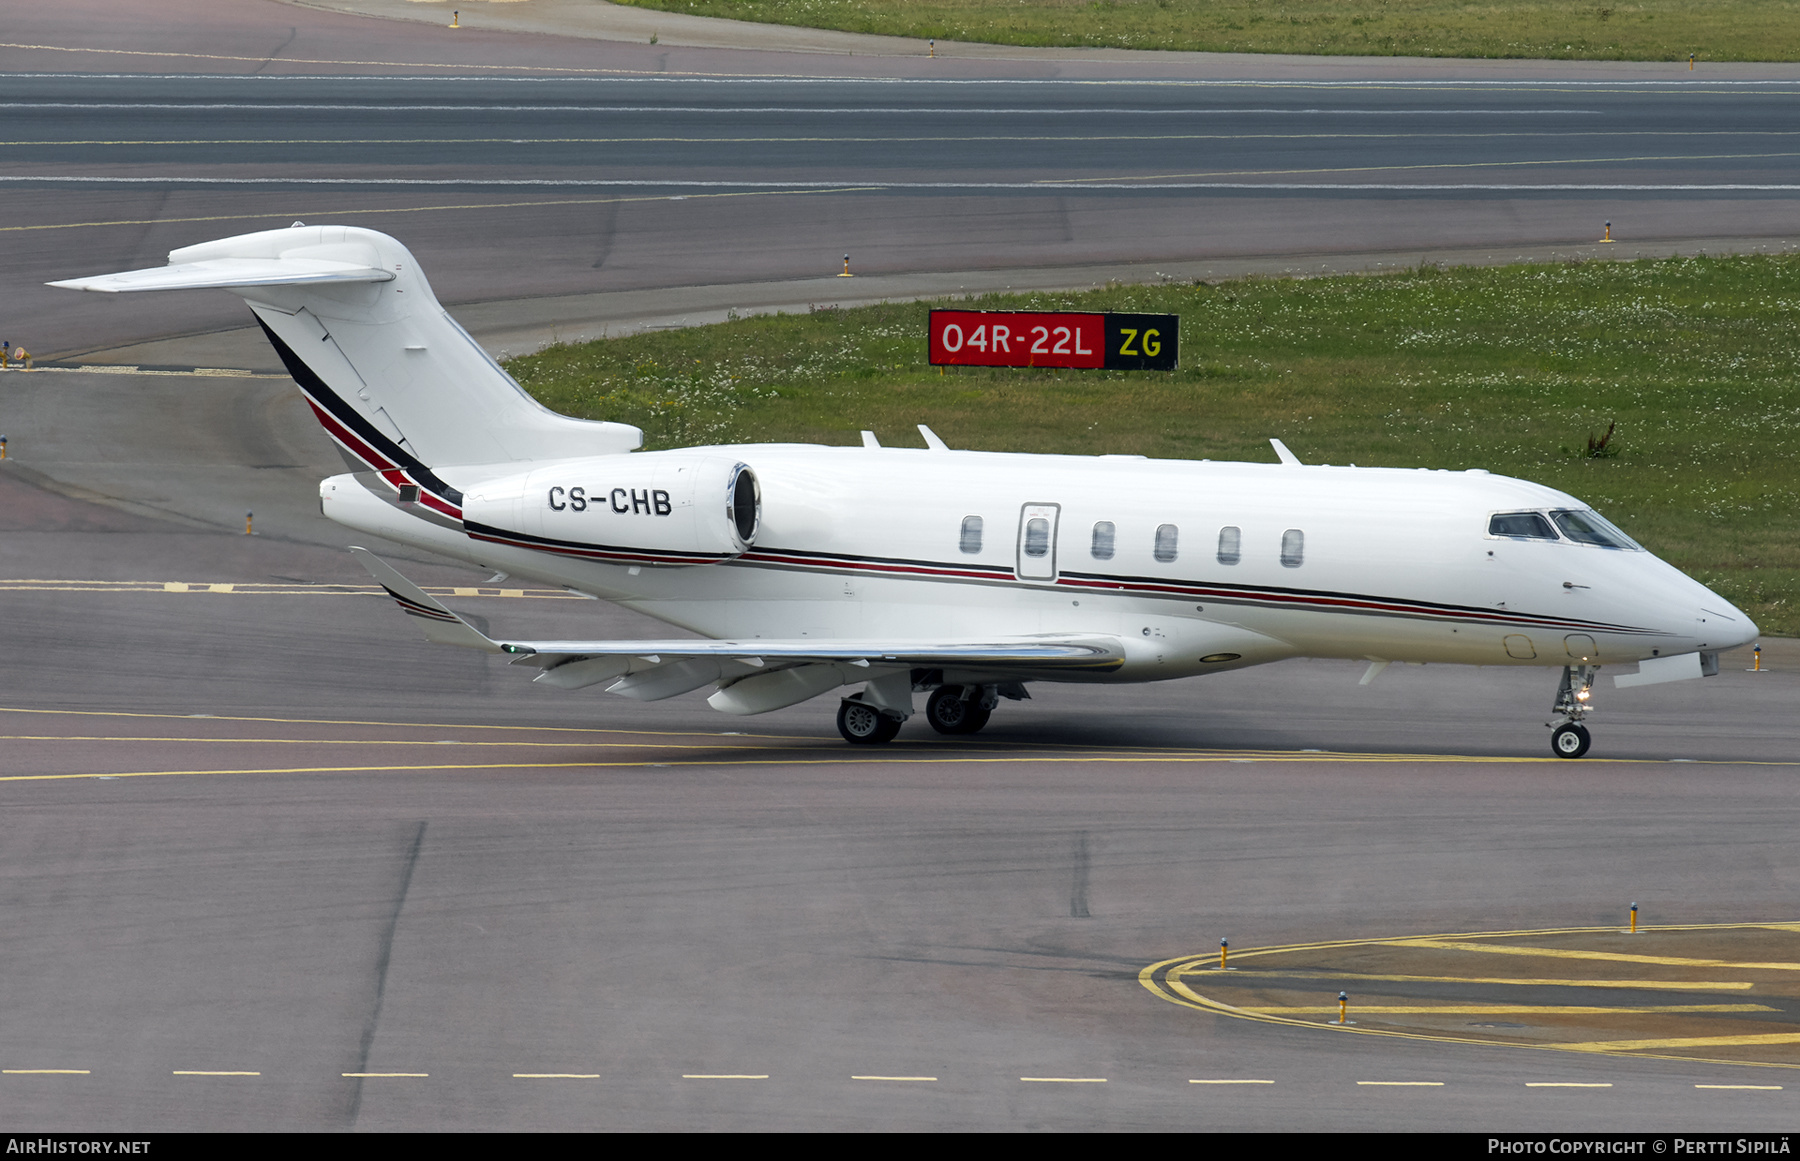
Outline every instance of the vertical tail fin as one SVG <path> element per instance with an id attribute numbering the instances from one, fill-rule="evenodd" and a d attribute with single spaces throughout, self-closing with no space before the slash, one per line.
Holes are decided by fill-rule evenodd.
<path id="1" fill-rule="evenodd" d="M 432 474 L 433 466 L 517 462 L 627 452 L 641 445 L 643 433 L 630 425 L 579 420 L 555 414 L 530 397 L 441 307 L 412 255 L 397 240 L 375 231 L 343 226 L 294 227 L 202 243 L 170 252 L 168 267 L 50 283 L 60 287 L 113 293 L 171 289 L 228 288 L 241 293 L 326 429 L 348 454 L 398 484 L 417 483 L 447 511 L 461 499 Z"/>

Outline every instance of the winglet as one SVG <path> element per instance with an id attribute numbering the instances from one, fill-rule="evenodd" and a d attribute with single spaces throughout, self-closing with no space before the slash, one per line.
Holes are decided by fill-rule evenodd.
<path id="1" fill-rule="evenodd" d="M 1302 461 L 1279 439 L 1271 437 L 1270 441 L 1281 463 L 1285 465 L 1300 466 Z"/>
<path id="2" fill-rule="evenodd" d="M 918 424 L 917 428 L 929 449 L 935 451 L 946 451 L 950 449 L 941 438 L 925 424 Z"/>
<path id="3" fill-rule="evenodd" d="M 503 647 L 480 632 L 406 578 L 386 562 L 364 548 L 353 546 L 348 549 L 359 562 L 408 615 L 423 619 L 426 639 L 432 642 L 481 649 L 488 652 L 503 652 Z"/>

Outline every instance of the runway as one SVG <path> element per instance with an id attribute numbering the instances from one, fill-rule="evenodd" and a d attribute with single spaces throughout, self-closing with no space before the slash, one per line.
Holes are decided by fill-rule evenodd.
<path id="1" fill-rule="evenodd" d="M 1394 666 L 1366 687 L 1357 663 L 1296 662 L 1135 690 L 1037 685 L 974 739 L 941 739 L 915 720 L 891 748 L 852 752 L 821 702 L 738 720 L 687 697 L 649 704 L 541 688 L 498 659 L 428 645 L 342 550 L 349 538 L 317 514 L 315 483 L 340 462 L 287 383 L 254 375 L 0 373 L 0 769 L 0 1109 L 18 1130 L 1359 1129 L 1780 1132 L 1793 1122 L 1792 1044 L 1666 1049 L 1639 1042 L 1794 1036 L 1793 945 L 1800 649 L 1770 640 L 1761 674 L 1732 653 L 1715 679 L 1600 693 L 1591 758 L 1547 757 L 1553 673 Z M 1374 252 L 1384 239 L 1549 238 L 1543 207 L 1568 206 L 1567 234 L 1609 205 L 1591 191 L 1233 193 L 1201 188 L 1090 191 L 1081 177 L 1312 165 L 1468 163 L 1464 184 L 1568 148 L 1575 178 L 1597 184 L 1786 184 L 1792 164 L 1725 139 L 1780 132 L 1780 94 L 1671 92 L 1260 89 L 977 85 L 983 115 L 960 87 L 829 80 L 758 82 L 764 114 L 707 82 L 554 81 L 522 100 L 508 83 L 305 78 L 322 102 L 377 106 L 348 118 L 301 117 L 249 77 L 52 77 L 0 76 L 37 175 L 156 181 L 7 183 L 8 317 L 42 352 L 86 350 L 241 322 L 229 295 L 123 300 L 28 289 L 43 278 L 156 263 L 169 246 L 298 216 L 296 177 L 350 178 L 325 202 L 408 239 L 452 302 L 800 278 L 855 233 L 870 265 L 910 277 L 977 265 L 1272 253 L 1271 238 Z M 374 544 L 461 613 L 524 637 L 667 633 L 623 610 Z M 1680 238 L 1789 212 L 1787 191 L 1607 192 Z M 350 18 L 267 5 L 296 30 L 289 55 L 337 59 L 398 44 L 385 24 L 355 45 Z M 1614 148 L 1537 128 L 1594 107 L 1608 124 L 1709 133 Z M 142 27 L 146 49 L 238 53 L 261 36 L 232 5 L 209 41 Z M 650 181 L 631 203 L 609 186 L 553 194 L 473 181 Z M 1349 1018 L 1445 1038 L 1332 1032 L 1339 990 L 1370 1009 Z M 1284 145 L 1292 122 L 1411 136 Z M 1269 1018 L 1245 1020 L 1152 994 L 1144 973 L 1212 1000 Z M 1240 957 L 1236 992 L 1204 980 L 1221 939 Z M 1003 188 L 902 189 L 932 170 Z M 499 39 L 451 62 L 523 60 Z M 839 179 L 871 189 L 807 194 L 792 182 Z M 1523 136 L 1457 139 L 1443 119 Z M 561 66 L 575 51 L 540 43 L 531 61 Z M 733 198 L 701 198 L 688 180 L 725 181 Z M 1032 223 L 1060 205 L 1069 238 Z M 458 183 L 385 190 L 378 176 Z M 1615 957 L 1712 961 L 1705 970 Z"/>
<path id="2" fill-rule="evenodd" d="M 1088 284 L 1112 277 L 1200 277 L 1194 263 L 1250 260 L 1276 272 L 1347 255 L 1391 265 L 1481 249 L 1502 260 L 1597 244 L 1608 226 L 1627 249 L 1731 238 L 1730 247 L 1784 247 L 1794 236 L 1800 141 L 1787 113 L 1800 79 L 1792 67 L 1713 72 L 1371 69 L 1354 77 L 1335 64 L 1307 76 L 1289 62 L 1263 76 L 1197 65 L 1181 53 L 1132 62 L 979 60 L 919 60 L 689 49 L 648 57 L 648 46 L 592 41 L 578 54 L 551 38 L 491 33 L 439 47 L 430 28 L 398 38 L 389 22 L 363 21 L 379 34 L 356 50 L 330 37 L 351 16 L 308 15 L 285 53 L 253 68 L 251 55 L 161 48 L 140 56 L 0 46 L 9 171 L 0 180 L 9 329 L 39 355 L 75 355 L 243 322 L 224 295 L 139 303 L 130 311 L 45 289 L 44 280 L 160 262 L 170 248 L 234 232 L 327 219 L 385 229 L 409 243 L 448 305 L 689 290 L 710 308 L 728 286 L 798 284 L 835 275 L 847 254 L 859 276 L 911 280 L 903 294 Z M 773 298 L 786 306 L 864 294 L 855 283 L 825 283 Z M 596 333 L 618 306 L 560 319 L 560 335 Z M 81 40 L 69 29 L 29 43 Z"/>

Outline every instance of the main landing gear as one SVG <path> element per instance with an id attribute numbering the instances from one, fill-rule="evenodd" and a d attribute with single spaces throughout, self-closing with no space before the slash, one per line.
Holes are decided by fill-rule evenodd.
<path id="1" fill-rule="evenodd" d="M 1022 700 L 1030 696 L 1020 682 L 979 685 L 941 685 L 932 692 L 925 707 L 925 718 L 934 730 L 943 735 L 964 735 L 976 733 L 987 724 L 1000 697 Z M 842 699 L 836 722 L 841 735 L 851 744 L 881 744 L 894 740 L 905 719 L 899 709 L 877 704 L 877 699 L 863 691 Z"/>
<path id="2" fill-rule="evenodd" d="M 947 735 L 972 734 L 981 730 L 988 722 L 998 699 L 998 692 L 990 686 L 943 686 L 932 693 L 927 703 L 925 715 L 928 722 L 938 733 Z"/>
<path id="3" fill-rule="evenodd" d="M 903 722 L 902 718 L 862 700 L 860 694 L 841 701 L 837 717 L 837 726 L 844 739 L 853 744 L 882 744 L 892 741 L 896 737 Z"/>
<path id="4" fill-rule="evenodd" d="M 1559 758 L 1572 759 L 1579 758 L 1587 752 L 1591 743 L 1591 734 L 1582 721 L 1591 710 L 1589 703 L 1592 686 L 1597 675 L 1597 666 L 1565 666 L 1552 711 L 1565 719 L 1560 723 L 1547 723 L 1553 730 L 1551 742 L 1552 752 Z"/>

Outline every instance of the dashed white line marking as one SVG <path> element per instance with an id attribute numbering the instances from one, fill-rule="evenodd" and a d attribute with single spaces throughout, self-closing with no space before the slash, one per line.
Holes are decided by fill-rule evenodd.
<path id="1" fill-rule="evenodd" d="M 865 1075 L 853 1075 L 850 1079 L 858 1081 L 920 1082 L 936 1082 L 938 1078 L 934 1076 L 887 1076 Z"/>
<path id="2" fill-rule="evenodd" d="M 80 1069 L 5 1069 L 0 1072 L 7 1075 L 91 1075 L 90 1070 Z"/>
<path id="3" fill-rule="evenodd" d="M 1722 1090 L 1775 1091 L 1782 1091 L 1784 1086 L 1778 1085 L 1733 1085 L 1711 1084 L 1695 1084 L 1695 1089 Z"/>
<path id="4" fill-rule="evenodd" d="M 1039 1077 L 1025 1076 L 1019 1078 L 1021 1082 L 1040 1083 L 1106 1083 L 1108 1078 L 1098 1077 Z"/>
<path id="5" fill-rule="evenodd" d="M 1273 1080 L 1263 1079 L 1189 1079 L 1188 1083 L 1200 1085 L 1269 1085 L 1275 1083 Z"/>
<path id="6" fill-rule="evenodd" d="M 516 1073 L 511 1075 L 516 1079 L 598 1079 L 600 1074 L 545 1073 L 536 1074 Z"/>
<path id="7" fill-rule="evenodd" d="M 1407 1081 L 1365 1081 L 1356 1081 L 1358 1086 L 1391 1087 L 1443 1087 L 1445 1082 Z"/>
<path id="8" fill-rule="evenodd" d="M 345 1072 L 340 1075 L 346 1078 L 422 1078 L 429 1077 L 429 1073 L 397 1072 Z"/>
<path id="9" fill-rule="evenodd" d="M 719 1080 L 758 1080 L 769 1079 L 769 1074 L 683 1074 L 682 1079 Z"/>
<path id="10" fill-rule="evenodd" d="M 193 1070 L 172 1070 L 172 1075 L 181 1076 L 195 1076 L 234 1077 L 238 1076 L 259 1077 L 263 1074 L 258 1071 Z"/>
<path id="11" fill-rule="evenodd" d="M 1614 1086 L 1610 1083 L 1590 1082 L 1525 1082 L 1525 1087 L 1540 1088 L 1609 1088 Z"/>

